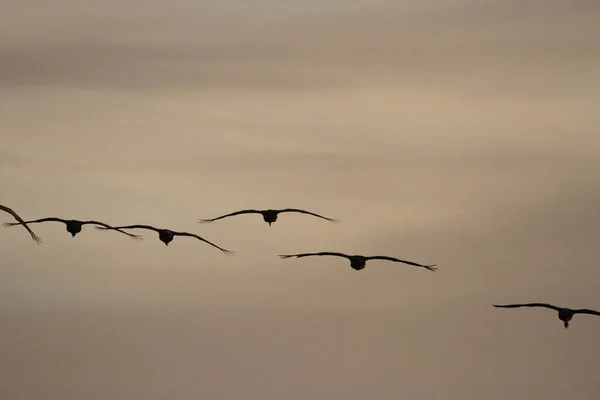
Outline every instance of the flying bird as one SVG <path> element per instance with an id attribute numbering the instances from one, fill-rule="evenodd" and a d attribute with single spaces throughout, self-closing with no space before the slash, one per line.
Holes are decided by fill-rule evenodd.
<path id="1" fill-rule="evenodd" d="M 262 214 L 263 220 L 269 224 L 270 227 L 272 223 L 277 222 L 278 214 L 288 212 L 293 212 L 306 214 L 314 216 L 334 223 L 339 222 L 337 219 L 330 218 L 319 215 L 305 210 L 288 208 L 289 209 L 284 209 L 276 210 L 272 209 L 264 210 L 260 210 L 250 209 L 238 211 L 211 219 L 199 219 L 199 222 L 204 223 L 208 223 L 228 217 L 237 215 L 254 213 L 255 214 Z"/>
<path id="2" fill-rule="evenodd" d="M 564 324 L 565 329 L 569 327 L 569 323 L 575 314 L 587 314 L 600 316 L 600 312 L 598 311 L 586 309 L 571 309 L 552 305 L 543 303 L 529 303 L 525 304 L 493 305 L 494 307 L 507 308 L 532 307 L 540 307 L 552 309 L 558 312 L 558 317 Z"/>
<path id="3" fill-rule="evenodd" d="M 10 208 L 2 205 L 0 205 L 0 210 L 4 211 L 12 215 L 18 222 L 18 224 L 23 225 L 24 228 L 28 231 L 32 238 L 32 239 L 38 243 L 42 243 L 40 237 L 35 234 L 28 226 L 26 222 L 14 211 Z"/>
<path id="4" fill-rule="evenodd" d="M 280 258 L 284 259 L 294 257 L 298 258 L 310 256 L 332 256 L 343 257 L 349 259 L 351 268 L 358 271 L 364 269 L 368 260 L 384 260 L 403 263 L 419 267 L 425 268 L 431 271 L 438 270 L 434 267 L 438 264 L 429 265 L 425 265 L 386 256 L 373 256 L 351 255 L 347 255 L 342 253 L 332 252 L 322 252 L 318 253 L 308 253 L 285 255 L 279 255 Z"/>
<path id="5" fill-rule="evenodd" d="M 183 236 L 192 237 L 200 240 L 220 250 L 226 254 L 234 253 L 233 251 L 225 249 L 195 234 L 190 233 L 186 232 L 178 232 L 166 229 L 162 229 L 147 225 L 130 225 L 128 226 L 121 226 L 112 228 L 94 227 L 101 230 L 114 229 L 143 229 L 152 230 L 158 233 L 160 240 L 167 246 L 173 240 L 175 236 Z"/>
<path id="6" fill-rule="evenodd" d="M 74 238 L 82 229 L 83 225 L 90 224 L 102 226 L 107 228 L 113 228 L 113 227 L 102 222 L 94 221 L 90 221 L 68 220 L 63 219 L 54 217 L 49 217 L 36 220 L 26 221 L 26 223 L 58 222 L 64 223 L 66 225 L 66 229 Z M 123 231 L 119 229 L 115 229 L 118 231 L 132 238 L 138 240 L 142 240 L 141 236 L 128 233 Z M 3 225 L 6 227 L 17 225 L 19 223 L 4 223 Z"/>

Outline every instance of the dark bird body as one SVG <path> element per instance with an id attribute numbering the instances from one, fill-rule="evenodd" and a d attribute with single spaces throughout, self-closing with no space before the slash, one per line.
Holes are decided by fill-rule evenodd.
<path id="1" fill-rule="evenodd" d="M 564 323 L 564 327 L 568 328 L 570 322 L 575 314 L 587 314 L 600 316 L 600 312 L 594 310 L 584 309 L 572 309 L 561 307 L 556 306 L 544 303 L 528 303 L 524 304 L 494 305 L 494 307 L 505 308 L 533 307 L 541 307 L 550 309 L 554 310 L 558 312 L 558 318 Z"/>
<path id="2" fill-rule="evenodd" d="M 284 209 L 276 210 L 272 209 L 264 210 L 260 210 L 250 209 L 238 211 L 211 219 L 200 219 L 199 222 L 207 223 L 222 219 L 227 217 L 239 215 L 244 214 L 262 214 L 263 220 L 271 226 L 272 223 L 276 222 L 280 213 L 290 212 L 294 212 L 299 213 L 310 215 L 332 222 L 340 222 L 335 219 L 322 216 L 305 210 L 287 208 L 289 209 Z"/>
<path id="3" fill-rule="evenodd" d="M 14 225 L 23 225 L 23 226 L 29 233 L 33 240 L 37 242 L 37 243 L 41 243 L 41 241 L 40 237 L 35 234 L 28 226 L 26 222 L 14 211 L 10 208 L 2 205 L 0 205 L 0 210 L 4 211 L 12 215 L 18 222 L 19 223 L 14 223 Z M 9 226 L 8 223 L 4 223 L 5 226 Z"/>
<path id="4" fill-rule="evenodd" d="M 143 229 L 152 230 L 158 233 L 159 239 L 167 246 L 173 240 L 175 236 L 183 236 L 192 237 L 202 241 L 220 250 L 225 254 L 234 253 L 231 251 L 223 248 L 203 238 L 198 235 L 186 232 L 178 232 L 167 229 L 162 229 L 147 225 L 131 225 L 127 226 L 121 226 L 113 228 L 108 228 L 96 227 L 96 229 L 106 230 L 107 229 Z"/>
<path id="5" fill-rule="evenodd" d="M 429 265 L 425 265 L 409 261 L 401 260 L 396 258 L 385 256 L 373 256 L 351 255 L 347 255 L 342 253 L 332 252 L 321 252 L 319 253 L 307 253 L 287 255 L 279 255 L 282 259 L 294 257 L 298 258 L 312 256 L 335 256 L 349 259 L 351 268 L 358 271 L 364 269 L 368 260 L 384 260 L 403 263 L 419 267 L 425 268 L 433 272 L 438 269 L 434 267 L 438 264 Z"/>
<path id="6" fill-rule="evenodd" d="M 113 227 L 102 222 L 94 221 L 67 220 L 59 218 L 51 217 L 35 220 L 25 222 L 28 223 L 56 222 L 64 223 L 68 232 L 74 237 L 82 230 L 83 225 L 91 224 L 95 225 L 102 226 L 108 229 L 114 229 L 123 234 L 135 239 L 140 240 L 142 236 L 130 234 L 119 229 Z M 10 226 L 17 225 L 17 223 L 4 223 L 4 226 Z"/>

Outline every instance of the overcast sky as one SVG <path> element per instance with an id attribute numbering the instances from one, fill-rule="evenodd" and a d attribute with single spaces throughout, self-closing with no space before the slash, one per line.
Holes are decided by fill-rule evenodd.
<path id="1" fill-rule="evenodd" d="M 1 228 L 0 255 L 0 398 L 5 399 L 212 399 L 301 400 L 316 399 L 597 400 L 600 396 L 598 373 L 600 318 L 578 314 L 567 331 L 551 309 L 493 309 L 492 303 L 547 302 L 568 307 L 600 309 L 600 133 L 600 52 L 600 4 L 596 1 L 477 1 L 473 0 L 383 1 L 121 1 L 101 2 L 0 0 L 0 202 L 29 219 L 51 216 L 99 220 L 113 225 L 145 224 L 197 233 L 237 253 L 232 258 L 192 238 L 177 238 L 166 248 L 152 231 L 139 231 L 145 238 L 139 243 L 115 232 L 98 232 L 88 225 L 73 239 L 59 223 L 31 225 L 44 242 L 37 246 L 22 228 Z M 280 260 L 278 254 L 316 251 L 392 256 L 440 267 L 436 273 L 402 264 L 371 260 L 364 271 L 353 271 L 345 259 L 322 257 Z M 196 222 L 242 208 L 302 208 L 342 220 L 338 225 L 299 214 L 283 214 L 271 228 L 257 215 L 239 216 L 205 225 Z"/>

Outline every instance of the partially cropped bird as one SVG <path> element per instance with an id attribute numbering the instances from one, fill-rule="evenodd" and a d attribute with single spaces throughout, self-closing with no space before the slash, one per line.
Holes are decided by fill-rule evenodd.
<path id="1" fill-rule="evenodd" d="M 38 243 L 42 243 L 40 237 L 35 234 L 28 226 L 26 222 L 14 211 L 10 208 L 2 205 L 0 205 L 0 210 L 4 211 L 12 215 L 18 222 L 18 224 L 23 225 L 24 228 L 28 231 L 32 238 L 32 239 Z"/>
<path id="2" fill-rule="evenodd" d="M 264 221 L 268 223 L 270 227 L 271 224 L 277 221 L 278 214 L 288 212 L 293 212 L 306 214 L 314 216 L 334 223 L 339 222 L 337 219 L 330 218 L 319 215 L 305 210 L 288 208 L 289 209 L 283 209 L 277 210 L 273 209 L 261 210 L 250 209 L 238 211 L 210 219 L 199 219 L 199 222 L 208 223 L 228 217 L 237 215 L 254 213 L 257 214 L 262 214 Z"/>
<path id="3" fill-rule="evenodd" d="M 203 238 L 198 235 L 186 232 L 178 232 L 167 229 L 162 229 L 147 225 L 131 225 L 127 226 L 121 226 L 112 228 L 94 227 L 101 230 L 114 229 L 143 229 L 152 230 L 158 233 L 160 240 L 167 246 L 173 240 L 175 236 L 183 236 L 192 237 L 200 240 L 222 251 L 223 253 L 228 254 L 234 253 L 233 251 L 225 249 Z"/>
<path id="4" fill-rule="evenodd" d="M 67 220 L 65 219 L 52 217 L 35 220 L 25 222 L 28 223 L 57 222 L 65 223 L 66 229 L 74 238 L 82 229 L 83 225 L 91 224 L 96 225 L 102 226 L 108 228 L 113 228 L 113 227 L 102 222 L 94 221 Z M 119 229 L 114 229 L 136 240 L 141 240 L 142 238 L 140 235 L 136 235 L 125 232 Z M 6 227 L 17 225 L 19 223 L 4 223 L 3 225 Z"/>
<path id="5" fill-rule="evenodd" d="M 434 267 L 438 264 L 429 265 L 425 265 L 409 261 L 401 260 L 396 258 L 385 256 L 373 256 L 351 255 L 347 255 L 342 253 L 332 252 L 322 252 L 318 253 L 308 253 L 285 255 L 279 255 L 282 259 L 294 257 L 298 258 L 310 256 L 332 256 L 343 257 L 349 259 L 351 268 L 358 271 L 364 269 L 368 260 L 384 260 L 403 263 L 419 267 L 425 268 L 431 271 L 438 270 Z"/>
<path id="6" fill-rule="evenodd" d="M 533 307 L 541 307 L 550 309 L 554 310 L 558 312 L 558 317 L 564 324 L 565 329 L 569 327 L 569 323 L 575 314 L 587 314 L 600 316 L 600 312 L 598 311 L 586 309 L 572 309 L 561 307 L 555 306 L 550 304 L 542 303 L 527 303 L 525 304 L 493 305 L 494 307 L 505 308 Z"/>

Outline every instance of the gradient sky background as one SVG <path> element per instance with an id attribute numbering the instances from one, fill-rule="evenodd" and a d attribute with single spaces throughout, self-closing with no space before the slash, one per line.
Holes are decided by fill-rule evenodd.
<path id="1" fill-rule="evenodd" d="M 51 216 L 101 220 L 110 224 L 146 224 L 195 232 L 237 253 L 233 258 L 193 239 L 177 238 L 166 248 L 153 232 L 142 231 L 144 242 L 87 227 L 73 240 L 60 223 L 32 225 L 44 244 L 37 246 L 22 228 L 1 229 L 0 254 L 0 398 L 5 399 L 225 399 L 511 399 L 599 399 L 600 317 L 576 316 L 567 331 L 553 311 L 540 309 L 499 310 L 492 303 L 535 302 L 600 309 L 600 133 L 600 4 L 596 1 L 458 1 L 208 1 L 202 0 L 90 2 L 0 0 L 0 201 L 29 219 Z M 313 251 L 383 254 L 440 266 L 436 273 L 400 264 L 372 262 L 361 272 L 353 271 L 345 260 L 334 258 L 278 259 L 277 254 Z M 195 221 L 239 209 L 299 207 L 341 219 L 340 225 L 295 214 L 284 214 L 271 228 L 254 214 L 203 225 Z"/>

